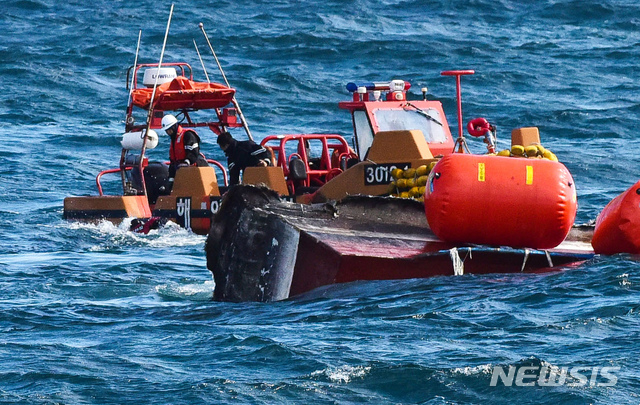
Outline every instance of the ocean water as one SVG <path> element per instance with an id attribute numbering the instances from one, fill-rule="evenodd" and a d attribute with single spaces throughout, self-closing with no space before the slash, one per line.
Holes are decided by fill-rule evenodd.
<path id="1" fill-rule="evenodd" d="M 96 194 L 95 177 L 100 170 L 117 167 L 126 101 L 126 70 L 134 61 L 138 30 L 143 30 L 139 62 L 158 63 L 170 6 L 169 2 L 8 0 L 2 2 L 0 54 L 0 120 L 2 142 L 0 184 L 0 404 L 387 403 L 462 404 L 507 403 L 640 404 L 640 275 L 637 256 L 601 257 L 551 273 L 449 277 L 415 280 L 364 282 L 333 286 L 282 302 L 232 304 L 211 302 L 214 283 L 205 265 L 204 238 L 170 226 L 143 236 L 129 233 L 126 225 L 83 225 L 62 220 L 62 203 L 65 196 Z M 442 99 L 454 132 L 456 127 L 454 79 L 440 76 L 441 70 L 475 69 L 476 75 L 463 77 L 464 122 L 482 115 L 498 127 L 499 145 L 508 146 L 511 128 L 538 125 L 544 146 L 552 150 L 572 173 L 577 185 L 579 205 L 577 223 L 590 223 L 609 200 L 640 179 L 638 126 L 640 113 L 640 4 L 629 0 L 564 0 L 522 1 L 486 0 L 204 1 L 177 0 L 164 61 L 190 61 L 200 81 L 204 78 L 192 43 L 197 40 L 212 80 L 221 81 L 197 24 L 202 21 L 256 138 L 283 133 L 326 132 L 351 136 L 350 116 L 336 104 L 349 98 L 344 86 L 348 81 L 403 79 L 412 82 L 411 97 L 419 98 L 421 87 L 428 87 L 430 98 Z M 581 369 L 585 380 L 574 376 L 555 386 L 491 384 L 496 368 Z M 223 159 L 212 136 L 203 136 L 203 151 L 210 157 Z M 163 137 L 151 157 L 164 158 L 169 152 Z M 119 181 L 104 178 L 106 192 L 118 192 Z M 483 143 L 470 139 L 472 151 L 483 152 Z M 599 370 L 610 366 L 613 378 L 607 379 Z"/>

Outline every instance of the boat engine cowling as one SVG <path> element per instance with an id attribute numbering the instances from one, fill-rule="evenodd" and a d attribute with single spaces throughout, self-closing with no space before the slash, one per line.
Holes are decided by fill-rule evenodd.
<path id="1" fill-rule="evenodd" d="M 477 155 L 454 153 L 441 159 L 433 169 L 427 183 L 425 195 L 425 208 L 427 220 L 434 234 L 444 241 L 455 243 L 469 243 L 520 248 L 549 249 L 557 246 L 564 240 L 573 225 L 577 209 L 576 189 L 572 176 L 563 164 L 551 160 L 518 158 L 489 155 Z"/>

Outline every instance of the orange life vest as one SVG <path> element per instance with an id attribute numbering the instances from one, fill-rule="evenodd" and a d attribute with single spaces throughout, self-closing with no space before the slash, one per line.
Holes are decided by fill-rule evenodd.
<path id="1" fill-rule="evenodd" d="M 186 159 L 186 154 L 184 142 L 184 137 L 185 133 L 190 130 L 186 130 L 180 126 L 178 126 L 175 141 L 172 140 L 170 147 L 170 162 L 180 162 Z M 192 166 L 195 162 L 190 162 Z"/>

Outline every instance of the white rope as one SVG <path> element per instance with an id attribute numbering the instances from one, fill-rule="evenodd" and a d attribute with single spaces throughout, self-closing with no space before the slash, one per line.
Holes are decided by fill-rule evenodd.
<path id="1" fill-rule="evenodd" d="M 528 248 L 527 250 L 525 247 L 525 252 L 523 262 L 521 268 L 521 272 L 523 272 L 525 268 L 527 261 L 529 257 L 530 252 Z"/>
<path id="2" fill-rule="evenodd" d="M 549 266 L 549 267 L 553 267 L 553 263 L 549 252 L 546 250 L 545 249 L 545 253 Z"/>
<path id="3" fill-rule="evenodd" d="M 453 275 L 460 276 L 464 274 L 464 263 L 461 259 L 459 255 L 458 250 L 457 248 L 453 248 L 449 250 L 449 251 L 452 262 L 454 273 L 455 274 Z"/>

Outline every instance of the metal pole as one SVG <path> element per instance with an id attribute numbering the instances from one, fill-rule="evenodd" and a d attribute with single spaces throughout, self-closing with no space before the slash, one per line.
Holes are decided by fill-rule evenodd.
<path id="1" fill-rule="evenodd" d="M 134 62 L 134 71 L 131 78 L 131 82 L 129 87 L 130 91 L 129 90 L 128 106 L 131 101 L 131 97 L 132 95 L 135 76 L 135 69 L 137 65 L 137 62 L 139 54 L 139 50 L 141 39 L 141 34 L 142 30 L 139 30 L 139 34 L 137 42 L 136 52 Z"/>
<path id="2" fill-rule="evenodd" d="M 458 134 L 459 138 L 463 138 L 463 131 L 462 114 L 461 91 L 461 80 L 460 75 L 456 75 L 456 82 L 457 104 L 458 126 Z"/>
<path id="3" fill-rule="evenodd" d="M 142 30 L 139 30 L 139 33 L 137 43 L 135 56 L 134 61 L 134 74 L 132 74 L 131 83 L 129 89 L 130 89 L 128 97 L 127 106 L 127 110 L 128 112 L 128 107 L 131 103 L 135 73 L 135 69 L 137 65 L 138 58 L 141 39 L 141 34 Z M 125 174 L 126 170 L 124 166 L 124 162 L 126 154 L 123 148 L 121 155 L 120 167 L 121 169 L 121 180 L 124 194 L 126 191 L 126 179 Z M 128 121 L 129 116 L 125 116 L 125 132 L 127 127 Z"/>
<path id="4" fill-rule="evenodd" d="M 146 142 L 149 131 L 150 131 L 151 121 L 153 114 L 154 100 L 157 88 L 159 76 L 160 76 L 160 68 L 161 68 L 165 50 L 171 22 L 174 6 L 172 3 L 167 24 L 161 53 L 158 65 L 156 76 L 152 93 L 150 101 L 149 110 L 147 118 L 147 127 L 144 135 L 142 148 L 141 151 L 139 169 L 145 197 L 147 197 L 146 183 L 145 183 L 143 171 L 143 164 L 144 156 L 146 149 Z"/>
<path id="5" fill-rule="evenodd" d="M 164 38 L 163 44 L 159 61 L 158 66 L 158 72 L 157 72 L 151 97 L 149 111 L 147 119 L 147 129 L 150 129 L 151 119 L 153 112 L 153 105 L 155 96 L 157 89 L 158 82 L 160 74 L 159 70 L 161 69 L 163 59 L 171 21 L 174 7 L 174 4 L 172 4 L 171 7 Z"/>
<path id="6" fill-rule="evenodd" d="M 460 70 L 458 71 L 447 71 L 441 72 L 441 75 L 448 76 L 456 76 L 456 87 L 457 105 L 458 127 L 458 137 L 456 143 L 458 146 L 458 152 L 461 153 L 464 151 L 463 146 L 467 146 L 463 135 L 462 110 L 461 97 L 461 75 L 468 75 L 476 73 L 472 70 Z"/>
<path id="7" fill-rule="evenodd" d="M 193 40 L 194 46 L 195 48 L 200 61 L 206 78 L 208 83 L 210 84 L 211 83 L 205 66 L 202 58 L 197 45 L 195 39 Z"/>
<path id="8" fill-rule="evenodd" d="M 199 23 L 199 27 L 201 30 L 206 40 L 216 62 L 224 80 L 227 86 L 230 87 L 229 83 L 224 72 L 215 52 L 207 35 L 204 28 L 203 23 Z M 249 139 L 253 141 L 253 138 L 248 126 L 246 119 L 234 95 L 232 102 L 234 106 L 237 110 L 239 115 L 241 118 L 243 126 L 247 135 Z"/>
<path id="9" fill-rule="evenodd" d="M 208 83 L 210 84 L 211 82 L 209 76 L 208 76 L 206 68 L 200 53 L 196 42 L 194 38 L 193 42 L 198 56 L 206 78 Z M 219 108 L 216 108 L 215 110 L 218 117 L 219 121 L 221 120 L 221 113 Z M 221 125 L 222 130 L 225 131 L 227 130 L 225 126 Z"/>
<path id="10" fill-rule="evenodd" d="M 458 137 L 459 147 L 458 152 L 461 153 L 463 152 L 463 132 L 462 115 L 461 92 L 461 80 L 460 75 L 456 75 L 456 82 L 457 104 L 458 128 Z"/>

